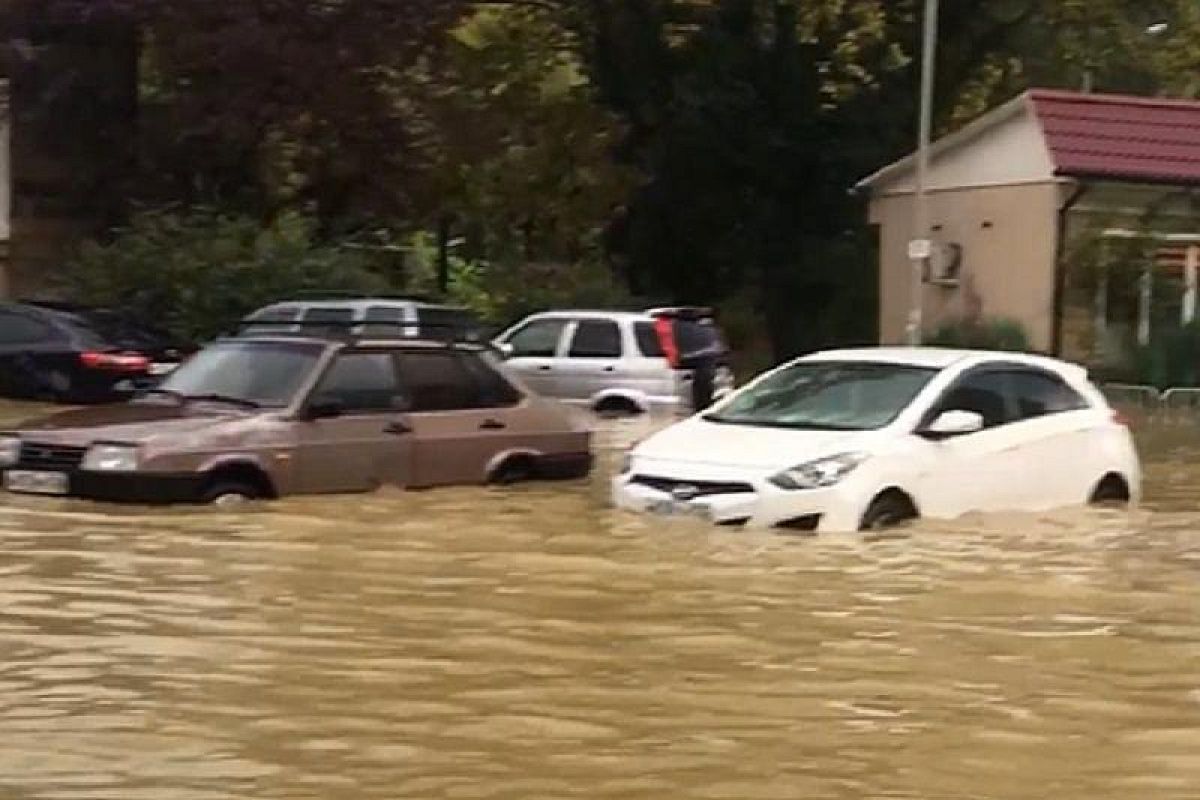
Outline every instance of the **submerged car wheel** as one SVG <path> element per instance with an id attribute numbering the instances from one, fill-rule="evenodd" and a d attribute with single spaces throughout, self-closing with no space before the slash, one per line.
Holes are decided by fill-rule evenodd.
<path id="1" fill-rule="evenodd" d="M 1115 474 L 1111 474 L 1106 476 L 1101 480 L 1093 491 L 1089 500 L 1090 504 L 1095 506 L 1118 507 L 1127 505 L 1131 499 L 1129 489 L 1123 478 Z"/>
<path id="2" fill-rule="evenodd" d="M 622 397 L 610 397 L 602 400 L 595 405 L 594 410 L 597 415 L 606 418 L 616 418 L 637 416 L 643 413 L 642 409 L 632 400 Z"/>
<path id="3" fill-rule="evenodd" d="M 490 475 L 490 482 L 497 485 L 509 485 L 528 481 L 534 478 L 536 470 L 534 460 L 527 456 L 516 456 L 506 460 Z"/>
<path id="4" fill-rule="evenodd" d="M 901 492 L 895 490 L 886 492 L 875 498 L 864 513 L 859 530 L 866 531 L 881 530 L 893 527 L 917 518 L 918 514 L 911 500 Z"/>
<path id="5" fill-rule="evenodd" d="M 238 481 L 219 481 L 206 488 L 202 497 L 202 502 L 222 508 L 236 507 L 258 499 L 260 495 L 257 488 L 249 484 Z"/>

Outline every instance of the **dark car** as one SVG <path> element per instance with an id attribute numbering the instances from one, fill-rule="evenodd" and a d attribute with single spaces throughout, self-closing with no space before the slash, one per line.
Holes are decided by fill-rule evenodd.
<path id="1" fill-rule="evenodd" d="M 119 311 L 60 302 L 29 301 L 17 303 L 0 303 L 0 395 L 12 398 L 82 403 L 103 402 L 122 398 L 152 385 L 175 368 L 194 349 L 164 332 Z"/>

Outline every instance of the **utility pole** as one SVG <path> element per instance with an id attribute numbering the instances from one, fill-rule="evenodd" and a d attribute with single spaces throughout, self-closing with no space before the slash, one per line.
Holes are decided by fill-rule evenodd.
<path id="1" fill-rule="evenodd" d="M 930 240 L 930 218 L 928 206 L 928 177 L 932 124 L 932 113 L 938 20 L 938 0 L 926 0 L 925 5 L 922 60 L 916 182 L 914 204 L 914 236 L 909 248 L 909 257 L 912 263 L 912 282 L 909 317 L 907 329 L 909 344 L 919 345 L 922 339 L 924 278 L 927 265 L 932 256 L 932 244 Z"/>

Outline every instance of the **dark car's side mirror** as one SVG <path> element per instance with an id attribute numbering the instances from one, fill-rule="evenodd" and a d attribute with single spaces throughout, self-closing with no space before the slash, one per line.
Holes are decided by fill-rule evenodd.
<path id="1" fill-rule="evenodd" d="M 333 418 L 341 416 L 344 412 L 344 407 L 340 400 L 329 398 L 318 398 L 308 404 L 304 413 L 304 418 L 311 421 L 316 420 Z"/>

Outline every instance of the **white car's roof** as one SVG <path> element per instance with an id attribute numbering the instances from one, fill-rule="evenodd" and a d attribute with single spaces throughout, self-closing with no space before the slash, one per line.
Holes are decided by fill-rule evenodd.
<path id="1" fill-rule="evenodd" d="M 991 362 L 1024 364 L 1063 373 L 1087 374 L 1083 368 L 1071 363 L 1044 356 L 1011 352 L 940 348 L 934 347 L 868 347 L 862 348 L 824 351 L 812 354 L 801 359 L 805 361 L 856 361 L 907 365 L 941 370 L 956 365 L 979 365 Z"/>

